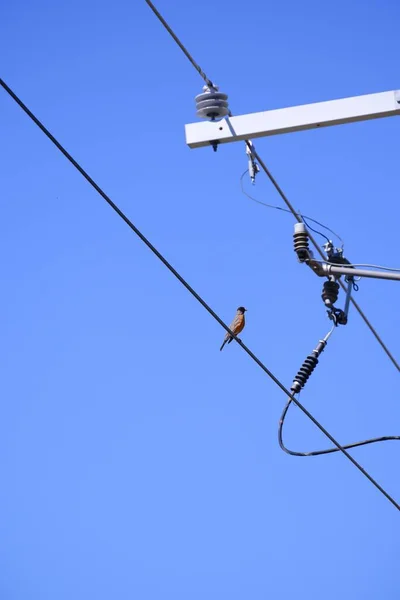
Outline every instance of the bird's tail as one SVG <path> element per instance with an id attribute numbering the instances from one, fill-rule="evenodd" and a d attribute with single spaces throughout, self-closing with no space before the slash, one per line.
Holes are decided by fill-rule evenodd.
<path id="1" fill-rule="evenodd" d="M 220 350 L 221 352 L 226 343 L 228 343 L 229 344 L 232 340 L 233 338 L 228 333 L 225 338 L 221 347 L 220 346 Z"/>

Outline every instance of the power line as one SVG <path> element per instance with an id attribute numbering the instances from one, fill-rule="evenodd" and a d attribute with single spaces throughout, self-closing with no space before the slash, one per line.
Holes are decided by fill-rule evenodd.
<path id="1" fill-rule="evenodd" d="M 178 45 L 199 74 L 208 85 L 213 86 L 212 82 L 193 58 L 186 48 L 162 16 L 151 0 L 144 0 L 174 40 Z M 259 163 L 261 167 L 290 211 L 298 222 L 302 222 L 298 214 L 264 162 L 256 151 L 254 147 L 249 140 L 245 140 L 245 144 Z M 351 295 L 350 301 L 353 305 L 384 351 L 399 373 L 400 371 L 400 365 L 394 357 L 366 316 L 359 305 Z M 322 258 L 325 259 L 325 257 L 319 246 L 311 234 L 309 236 L 310 240 Z M 343 290 L 347 293 L 347 287 L 340 279 L 339 283 Z"/>
<path id="2" fill-rule="evenodd" d="M 194 59 L 186 48 L 176 35 L 154 5 L 150 0 L 146 0 L 148 5 L 177 44 L 188 59 L 196 70 L 204 80 L 207 86 L 214 87 L 212 82 L 203 71 L 198 63 Z"/>
<path id="3" fill-rule="evenodd" d="M 244 343 L 238 339 L 224 322 L 211 308 L 205 301 L 174 268 L 167 260 L 132 222 L 68 152 L 1 78 L 0 84 L 3 88 L 20 107 L 58 149 L 129 227 L 192 295 L 207 311 L 235 340 L 250 357 L 273 381 L 286 395 L 318 428 L 379 491 L 400 511 L 400 506 L 389 494 L 340 444 L 296 398 Z"/>
<path id="4" fill-rule="evenodd" d="M 289 398 L 282 412 L 279 423 L 278 434 L 278 439 L 280 447 L 284 452 L 292 456 L 304 457 L 315 456 L 320 456 L 335 453 L 340 450 L 337 448 L 332 448 L 314 451 L 304 452 L 294 451 L 287 448 L 283 441 L 283 427 L 288 410 L 292 402 L 292 398 Z M 373 438 L 345 445 L 342 447 L 347 450 L 354 448 L 377 443 L 389 441 L 400 441 L 400 436 L 382 436 L 377 438 Z"/>

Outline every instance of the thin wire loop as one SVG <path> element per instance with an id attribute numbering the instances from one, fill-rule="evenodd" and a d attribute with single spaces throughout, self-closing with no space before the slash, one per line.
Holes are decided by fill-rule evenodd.
<path id="1" fill-rule="evenodd" d="M 328 237 L 326 235 L 312 227 L 308 222 L 306 219 L 308 218 L 303 215 L 301 215 L 303 221 L 307 228 L 308 229 L 312 231 L 318 235 L 324 238 L 327 243 L 331 242 L 330 241 Z M 307 219 L 310 220 L 312 219 Z"/>
<path id="2" fill-rule="evenodd" d="M 275 209 L 286 213 L 291 214 L 290 210 L 279 206 L 266 203 L 257 199 L 248 193 L 245 189 L 243 184 L 243 180 L 246 175 L 250 170 L 246 169 L 240 178 L 241 190 L 244 195 L 254 202 L 268 208 Z M 335 232 L 331 229 L 325 225 L 314 219 L 297 211 L 297 215 L 304 221 L 307 227 L 316 233 L 320 235 L 329 242 L 329 239 L 323 234 L 315 230 L 307 224 L 304 220 L 306 219 L 314 223 L 328 231 L 338 239 L 342 243 L 342 247 L 344 247 L 344 243 L 342 238 Z"/>
<path id="3" fill-rule="evenodd" d="M 286 453 L 292 456 L 305 457 L 326 455 L 338 452 L 338 448 L 333 448 L 314 451 L 306 452 L 293 451 L 286 447 L 283 441 L 283 428 L 286 416 L 289 408 L 292 403 L 292 399 L 289 399 L 284 408 L 279 422 L 278 439 L 280 448 Z M 385 441 L 400 441 L 400 436 L 381 436 L 383 437 L 374 438 L 349 444 L 343 446 L 344 449 L 348 450 L 354 448 Z"/>

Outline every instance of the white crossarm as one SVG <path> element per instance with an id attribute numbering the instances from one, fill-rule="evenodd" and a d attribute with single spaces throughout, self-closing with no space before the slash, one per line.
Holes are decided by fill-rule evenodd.
<path id="1" fill-rule="evenodd" d="M 222 144 L 299 131 L 398 115 L 400 114 L 400 91 L 397 90 L 316 103 L 254 113 L 232 117 L 228 117 L 220 121 L 204 121 L 185 125 L 186 143 L 191 148 L 198 148 L 207 146 L 217 141 Z"/>

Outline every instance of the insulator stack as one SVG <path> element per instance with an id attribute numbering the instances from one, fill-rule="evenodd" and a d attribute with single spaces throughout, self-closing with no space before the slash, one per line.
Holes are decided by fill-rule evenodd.
<path id="1" fill-rule="evenodd" d="M 203 92 L 195 97 L 197 114 L 198 117 L 213 121 L 221 119 L 229 114 L 229 109 L 227 100 L 228 98 L 227 94 L 219 92 L 217 86 L 206 86 L 203 87 Z"/>
<path id="2" fill-rule="evenodd" d="M 327 340 L 332 332 L 332 331 L 322 340 L 320 340 L 318 344 L 311 354 L 307 356 L 302 366 L 299 370 L 293 381 L 291 388 L 293 394 L 299 393 L 306 383 L 313 372 L 318 363 L 318 358 L 325 348 L 327 343 Z"/>
<path id="3" fill-rule="evenodd" d="M 334 305 L 338 299 L 339 291 L 339 284 L 335 281 L 325 281 L 323 286 L 323 290 L 321 296 L 323 301 L 325 305 L 329 307 Z"/>
<path id="4" fill-rule="evenodd" d="M 294 226 L 294 230 L 293 239 L 294 249 L 300 262 L 304 262 L 310 256 L 310 252 L 308 244 L 308 235 L 306 227 L 303 223 L 298 223 Z"/>
<path id="5" fill-rule="evenodd" d="M 318 357 L 313 353 L 306 358 L 302 366 L 295 377 L 293 383 L 290 390 L 294 393 L 299 393 L 304 386 L 307 381 L 314 370 L 318 363 Z"/>

